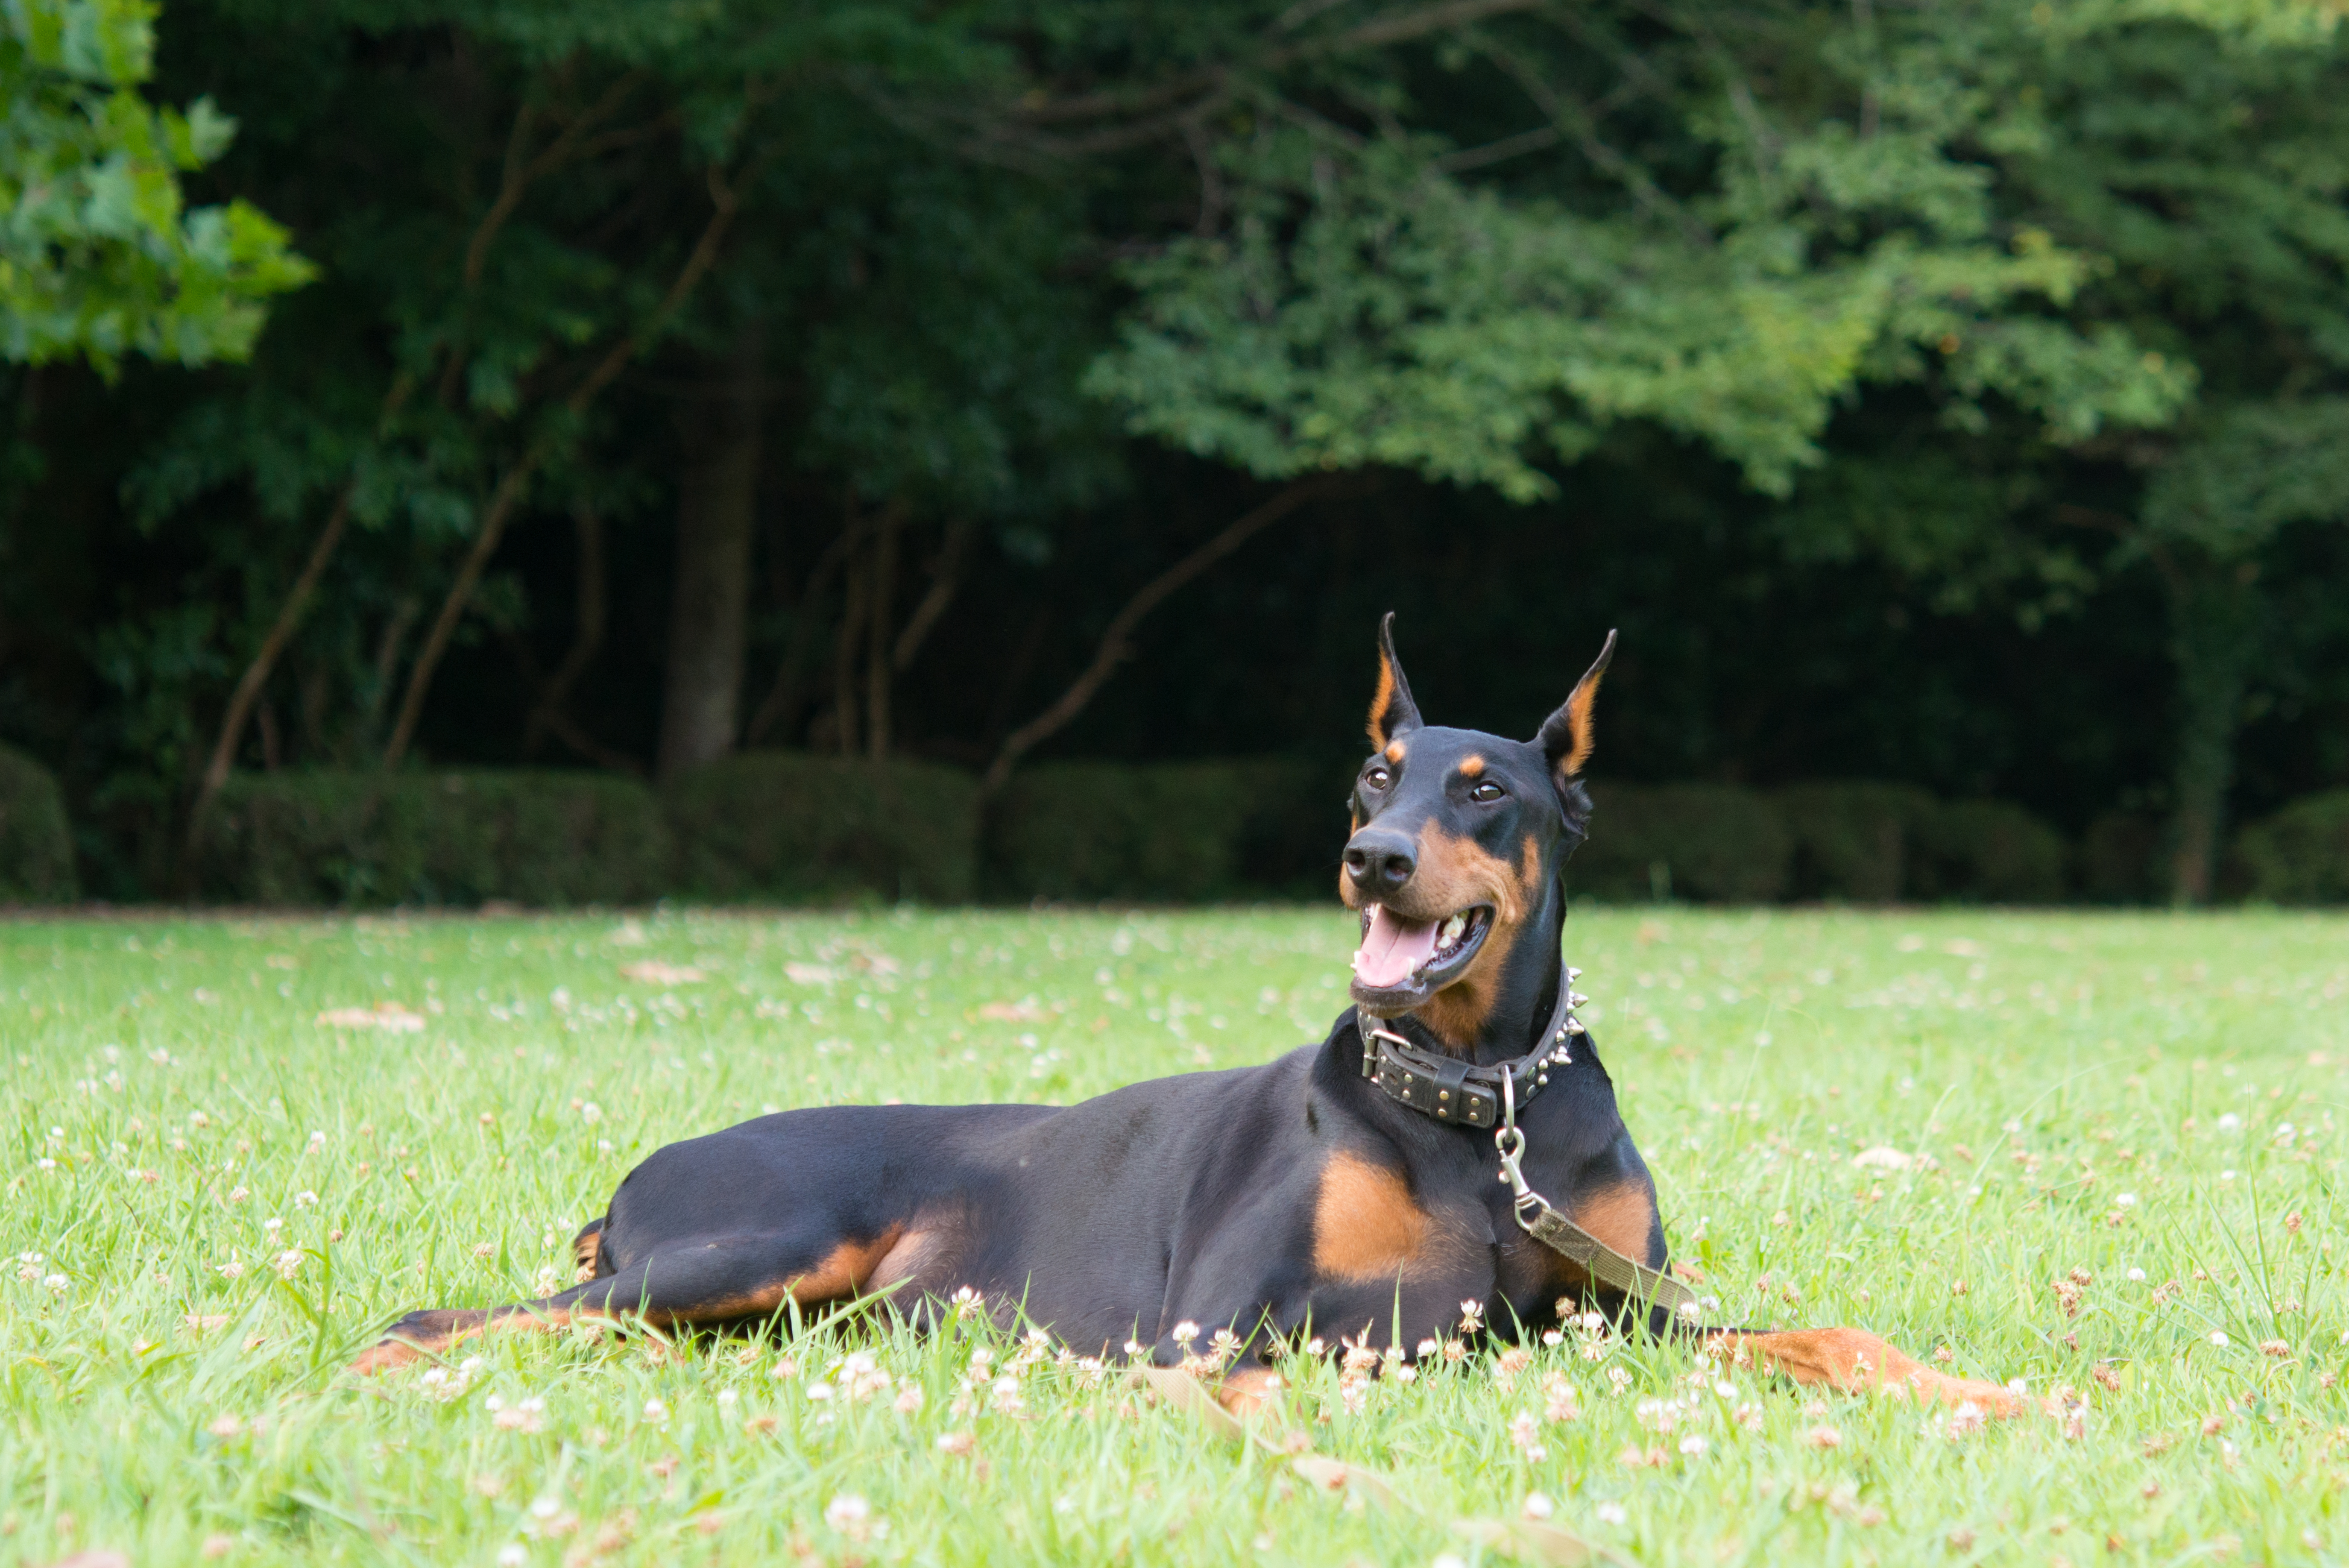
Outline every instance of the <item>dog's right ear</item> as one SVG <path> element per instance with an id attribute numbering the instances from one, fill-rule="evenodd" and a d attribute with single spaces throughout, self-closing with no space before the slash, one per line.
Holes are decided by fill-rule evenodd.
<path id="1" fill-rule="evenodd" d="M 1380 632 L 1381 663 L 1377 687 L 1370 711 L 1367 732 L 1373 747 L 1382 751 L 1392 742 L 1421 727 L 1423 722 L 1394 650 L 1392 636 L 1392 612 L 1388 612 L 1381 620 Z"/>

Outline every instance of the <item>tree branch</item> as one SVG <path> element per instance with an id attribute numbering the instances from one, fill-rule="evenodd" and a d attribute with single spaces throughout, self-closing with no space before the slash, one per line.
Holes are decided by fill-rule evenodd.
<path id="1" fill-rule="evenodd" d="M 1092 661 L 1055 702 L 1005 738 L 981 781 L 982 799 L 999 792 L 1022 755 L 1073 721 L 1133 651 L 1133 636 L 1142 620 L 1162 602 L 1267 528 L 1312 501 L 1324 499 L 1361 483 L 1345 476 L 1320 475 L 1290 483 L 1143 586 L 1114 617 L 1103 633 Z"/>
<path id="2" fill-rule="evenodd" d="M 411 744 L 433 677 L 483 572 L 523 493 L 530 477 L 551 452 L 553 436 L 542 431 L 502 479 L 484 511 L 478 534 L 413 664 L 398 718 L 381 760 L 387 769 L 397 766 Z M 621 338 L 564 401 L 572 415 L 581 415 L 678 308 L 709 269 L 740 204 L 720 170 L 713 164 L 709 172 L 709 185 L 715 211 L 667 293 L 647 319 Z"/>

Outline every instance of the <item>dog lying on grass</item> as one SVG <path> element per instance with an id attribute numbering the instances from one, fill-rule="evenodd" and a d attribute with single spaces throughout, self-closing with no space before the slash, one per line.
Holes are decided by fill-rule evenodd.
<path id="1" fill-rule="evenodd" d="M 1339 893 L 1362 921 L 1348 1008 L 1324 1040 L 1258 1066 L 1143 1082 L 1069 1107 L 1015 1105 L 845 1106 L 783 1112 L 660 1148 L 632 1170 L 575 1246 L 592 1279 L 537 1302 L 409 1313 L 354 1365 L 362 1373 L 395 1366 L 490 1331 L 547 1331 L 584 1320 L 636 1317 L 657 1328 L 743 1325 L 886 1293 L 890 1309 L 929 1323 L 961 1292 L 1025 1317 L 1078 1352 L 1194 1366 L 1199 1335 L 1221 1331 L 1222 1397 L 1237 1407 L 1256 1401 L 1279 1353 L 1311 1334 L 1418 1356 L 1466 1325 L 1505 1338 L 1534 1334 L 1585 1309 L 1701 1338 L 1716 1353 L 1819 1386 L 1898 1390 L 2010 1415 L 2023 1401 L 2000 1385 L 1946 1376 L 1855 1328 L 1775 1331 L 1703 1326 L 1671 1275 L 1652 1180 L 1626 1126 L 1559 958 L 1566 900 L 1560 875 L 1591 814 L 1580 774 L 1592 751 L 1594 703 L 1614 640 L 1531 742 L 1423 724 L 1394 653 L 1388 617 Z"/>

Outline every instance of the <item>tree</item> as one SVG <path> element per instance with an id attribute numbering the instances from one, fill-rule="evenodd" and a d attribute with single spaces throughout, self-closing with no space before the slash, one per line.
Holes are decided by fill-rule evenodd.
<path id="1" fill-rule="evenodd" d="M 2047 235 L 2093 263 L 2060 307 L 2066 329 L 2132 346 L 2148 370 L 2192 394 L 2171 404 L 2172 415 L 2068 441 L 2044 441 L 2031 409 L 1964 410 L 1961 426 L 1987 439 L 2001 473 L 1999 499 L 1959 509 L 1949 503 L 1980 487 L 1910 485 L 1901 506 L 1868 505 L 1857 492 L 1903 494 L 1898 484 L 1854 484 L 1864 457 L 1829 484 L 1843 502 L 1801 506 L 1790 528 L 1804 551 L 1832 553 L 1860 543 L 1943 580 L 1961 599 L 1994 584 L 2015 589 L 2033 613 L 2136 568 L 2157 572 L 2168 609 L 2173 675 L 2168 884 L 2178 902 L 2200 902 L 2211 894 L 2246 689 L 2276 645 L 2275 604 L 2262 583 L 2261 556 L 2288 528 L 2349 516 L 2341 397 L 2349 390 L 2349 74 L 2332 13 L 2287 0 L 2042 9 L 2019 4 L 1934 9 L 1886 34 L 1876 78 L 1935 102 L 1964 106 L 1952 145 L 1972 148 L 2001 223 Z"/>
<path id="2" fill-rule="evenodd" d="M 19 0 L 0 16 L 0 358 L 31 365 L 81 356 L 109 371 L 129 354 L 185 365 L 246 358 L 262 327 L 266 301 L 310 279 L 312 267 L 288 249 L 285 231 L 245 201 L 187 209 L 181 178 L 219 160 L 236 127 L 202 97 L 183 111 L 149 104 L 138 91 L 152 74 L 154 5 L 137 0 Z"/>

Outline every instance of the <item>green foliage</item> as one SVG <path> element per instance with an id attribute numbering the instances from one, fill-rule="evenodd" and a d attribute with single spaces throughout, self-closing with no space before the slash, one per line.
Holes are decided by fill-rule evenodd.
<path id="1" fill-rule="evenodd" d="M 695 897 L 729 900 L 963 902 L 974 896 L 978 844 L 977 786 L 970 774 L 939 765 L 763 752 L 744 754 L 690 772 L 665 787 L 662 797 L 679 843 L 678 888 Z"/>
<path id="2" fill-rule="evenodd" d="M 1444 116 L 1408 129 L 1389 107 L 1380 134 L 1364 139 L 1294 111 L 1266 88 L 1221 161 L 1234 191 L 1224 232 L 1175 241 L 1130 268 L 1140 304 L 1091 384 L 1125 410 L 1131 428 L 1268 476 L 1381 464 L 1529 499 L 1557 489 L 1544 464 L 1581 456 L 1617 421 L 1647 420 L 1731 459 L 1755 486 L 1778 493 L 1823 455 L 1816 442 L 1836 406 L 1864 382 L 1926 382 L 1963 424 L 1991 398 L 2030 412 L 2058 442 L 2169 421 L 2192 389 L 2192 371 L 2149 353 L 2121 327 L 2060 317 L 2096 271 L 2094 253 L 2005 221 L 1971 143 L 2023 137 L 1990 101 L 1950 90 L 1953 62 L 1884 69 L 1870 60 L 1873 24 L 1821 41 L 1811 16 L 1766 9 L 1737 19 L 1674 16 L 1682 36 L 1642 36 L 1636 68 L 1584 57 L 1579 45 L 1626 26 L 1603 16 L 1572 28 L 1573 45 L 1540 27 L 1480 30 L 1456 54 L 1495 71 L 1493 87 L 1550 118 L 1553 140 L 1576 149 L 1554 172 L 1475 186 L 1449 171 L 1483 159 L 1452 142 Z M 1621 68 L 1623 97 L 1667 97 L 1676 119 L 1632 156 L 1599 140 L 1565 81 Z M 1762 105 L 1740 73 L 1795 46 L 1869 103 L 1861 134 L 1802 86 Z"/>
<path id="3" fill-rule="evenodd" d="M 1079 762 L 1041 764 L 1016 774 L 988 812 L 986 888 L 990 898 L 1193 902 L 1284 893 L 1328 897 L 1329 882 L 1316 872 L 1334 866 L 1344 823 L 1332 807 L 1315 814 L 1302 803 L 1335 800 L 1337 789 L 1311 790 L 1314 770 L 1301 763 L 1265 761 L 1133 765 Z M 1299 848 L 1318 837 L 1322 843 L 1319 857 Z"/>
<path id="4" fill-rule="evenodd" d="M 322 772 L 239 776 L 225 786 L 206 821 L 198 856 L 202 892 L 211 898 L 272 905 L 357 907 L 471 905 L 496 899 L 539 907 L 646 902 L 670 887 L 675 855 L 658 801 L 644 785 L 624 778 L 581 773 L 476 770 L 410 773 Z"/>
<path id="5" fill-rule="evenodd" d="M 31 757 L 0 744 L 0 902 L 67 903 L 78 896 L 73 835 L 56 778 Z"/>
<path id="6" fill-rule="evenodd" d="M 1630 785 L 1601 784 L 1591 786 L 1593 804 L 1589 836 L 1568 863 L 1565 880 L 1571 893 L 1609 901 L 1671 898 L 1713 903 L 1767 903 L 1785 894 L 1795 847 L 1795 836 L 1768 797 L 1752 789 L 1720 784 Z"/>
<path id="7" fill-rule="evenodd" d="M 289 249 L 285 231 L 246 201 L 186 209 L 181 181 L 222 156 L 235 125 L 202 97 L 183 111 L 149 104 L 138 90 L 152 73 L 154 5 L 150 0 L 12 0 L 0 13 L 0 358 L 34 363 L 82 356 L 109 371 L 129 354 L 188 365 L 248 357 L 263 324 L 265 301 L 307 282 L 314 268 Z"/>
<path id="8" fill-rule="evenodd" d="M 2236 851 L 2248 875 L 2250 897 L 2282 904 L 2349 904 L 2349 791 L 2335 791 L 2298 800 L 2277 813 L 2241 830 Z"/>

